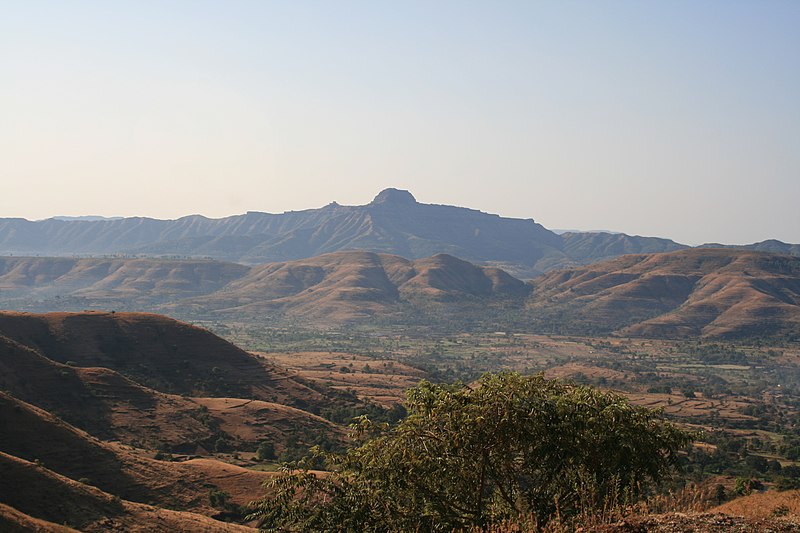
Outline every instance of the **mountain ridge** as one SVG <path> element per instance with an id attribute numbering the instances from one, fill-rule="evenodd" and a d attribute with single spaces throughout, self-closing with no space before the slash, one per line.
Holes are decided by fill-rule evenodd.
<path id="1" fill-rule="evenodd" d="M 0 263 L 0 285 L 0 305 L 25 310 L 79 311 L 87 308 L 161 312 L 186 320 L 331 328 L 369 324 L 402 327 L 457 328 L 463 330 L 494 328 L 536 332 L 610 334 L 663 337 L 710 336 L 734 337 L 776 335 L 782 338 L 800 337 L 800 258 L 789 255 L 727 248 L 699 248 L 660 253 L 629 254 L 586 265 L 551 271 L 526 283 L 495 267 L 477 265 L 443 253 L 412 261 L 396 255 L 359 251 L 341 251 L 306 259 L 237 268 L 226 284 L 207 284 L 195 273 L 226 271 L 226 264 L 215 265 L 213 261 L 168 261 L 131 259 L 132 267 L 118 266 L 126 260 L 68 260 L 77 272 L 50 267 L 51 258 L 12 258 Z M 64 277 L 71 283 L 87 271 L 107 273 L 121 289 L 115 293 L 103 276 L 70 293 L 58 281 Z M 25 329 L 15 328 L 11 317 L 0 314 L 0 332 L 18 338 Z M 77 358 L 85 358 L 95 351 L 99 341 L 89 336 Z M 171 284 L 152 283 L 153 273 L 172 272 Z M 165 391 L 192 393 L 179 383 Z M 125 313 L 116 313 L 118 324 L 125 324 Z M 114 335 L 105 335 L 103 343 L 114 342 Z M 102 321 L 116 315 L 97 313 Z M 239 390 L 235 393 L 249 395 L 254 391 Z M 63 350 L 57 357 L 73 357 Z M 17 260 L 25 268 L 14 268 Z M 40 280 L 33 290 L 32 281 Z"/>
<path id="2" fill-rule="evenodd" d="M 552 328 L 569 324 L 573 331 L 587 331 L 642 337 L 774 337 L 800 339 L 800 258 L 747 250 L 700 248 L 665 253 L 628 255 L 589 265 L 550 272 L 534 280 L 532 294 L 527 305 L 537 321 Z"/>
<path id="3" fill-rule="evenodd" d="M 97 220 L 69 220 L 49 219 L 34 222 L 23 219 L 0 219 L 0 254 L 41 254 L 53 256 L 126 254 L 131 255 L 204 257 L 246 264 L 255 264 L 303 259 L 337 251 L 358 249 L 380 253 L 390 253 L 414 260 L 444 252 L 481 265 L 500 265 L 519 277 L 530 277 L 559 266 L 584 263 L 595 257 L 594 253 L 585 254 L 575 246 L 571 255 L 565 252 L 566 241 L 571 238 L 558 235 L 531 219 L 509 218 L 469 208 L 417 202 L 410 192 L 391 188 L 381 191 L 368 205 L 344 206 L 334 202 L 320 208 L 274 214 L 254 211 L 217 219 L 191 215 L 172 220 L 162 220 L 144 217 Z M 669 249 L 684 246 L 664 239 Z M 627 236 L 631 244 L 643 238 Z"/>

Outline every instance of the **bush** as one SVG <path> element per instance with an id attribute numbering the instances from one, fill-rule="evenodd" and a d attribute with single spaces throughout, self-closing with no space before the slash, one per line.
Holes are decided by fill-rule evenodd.
<path id="1" fill-rule="evenodd" d="M 563 519 L 590 509 L 606 507 L 637 498 L 650 482 L 659 482 L 676 462 L 676 451 L 690 442 L 691 435 L 660 419 L 656 411 L 630 405 L 623 396 L 537 376 L 525 377 L 515 373 L 485 374 L 476 389 L 461 385 L 436 385 L 424 382 L 407 393 L 408 416 L 395 426 L 377 425 L 362 417 L 355 428 L 363 443 L 343 455 L 321 454 L 338 470 L 322 478 L 307 470 L 287 471 L 269 484 L 273 495 L 258 502 L 250 518 L 260 520 L 262 527 L 289 530 L 428 531 L 465 529 L 507 519 L 522 520 L 531 515 L 540 526 L 557 514 Z"/>
<path id="2" fill-rule="evenodd" d="M 734 493 L 740 496 L 749 495 L 754 491 L 758 491 L 763 489 L 764 487 L 763 483 L 759 480 L 755 478 L 737 478 L 735 482 Z"/>
<path id="3" fill-rule="evenodd" d="M 264 441 L 258 446 L 256 453 L 256 458 L 259 460 L 272 460 L 276 459 L 276 456 L 274 444 L 272 442 Z"/>
<path id="4" fill-rule="evenodd" d="M 227 492 L 221 490 L 215 489 L 210 489 L 208 495 L 209 502 L 212 507 L 219 508 L 225 508 L 228 503 L 228 500 L 230 496 Z"/>
<path id="5" fill-rule="evenodd" d="M 800 479 L 795 478 L 791 478 L 783 476 L 778 476 L 775 481 L 775 486 L 778 491 L 796 490 L 800 488 Z"/>

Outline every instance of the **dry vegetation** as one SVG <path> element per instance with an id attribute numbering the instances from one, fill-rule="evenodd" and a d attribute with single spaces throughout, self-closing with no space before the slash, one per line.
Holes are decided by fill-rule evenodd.
<path id="1" fill-rule="evenodd" d="M 306 379 L 317 381 L 337 390 L 350 391 L 360 398 L 374 402 L 385 407 L 405 401 L 405 391 L 419 383 L 425 376 L 425 372 L 394 360 L 386 358 L 376 358 L 363 355 L 335 352 L 273 352 L 267 353 L 255 352 L 260 356 L 278 365 L 289 369 Z"/>
<path id="2" fill-rule="evenodd" d="M 313 444 L 329 448 L 347 444 L 345 425 L 358 413 L 385 416 L 419 380 L 470 382 L 486 371 L 509 370 L 565 378 L 624 393 L 636 404 L 663 408 L 666 416 L 705 433 L 684 461 L 687 471 L 672 486 L 675 499 L 651 502 L 633 513 L 593 517 L 601 522 L 620 522 L 607 531 L 752 530 L 763 526 L 788 532 L 799 513 L 797 491 L 776 492 L 797 481 L 793 470 L 800 455 L 797 421 L 800 374 L 800 348 L 796 345 L 539 335 L 504 332 L 417 335 L 399 328 L 318 331 L 253 327 L 248 324 L 214 324 L 234 345 L 197 328 L 157 316 L 114 313 L 32 315 L 5 313 L 0 318 L 0 420 L 0 451 L 9 454 L 3 476 L 75 496 L 88 514 L 55 520 L 89 532 L 109 527 L 163 531 L 181 529 L 217 531 L 222 518 L 241 520 L 241 506 L 262 494 L 261 482 L 276 475 L 277 463 L 301 458 Z M 58 515 L 4 495 L 0 526 L 45 530 Z M 743 499 L 741 482 L 752 478 L 762 483 Z M 747 516 L 749 520 L 732 522 L 718 514 L 694 516 L 701 511 Z M 705 493 L 680 492 L 685 483 L 700 483 Z M 260 459 L 255 451 L 264 443 L 270 444 L 269 459 Z M 690 511 L 691 518 L 663 512 Z M 255 358 L 235 345 L 257 352 Z"/>

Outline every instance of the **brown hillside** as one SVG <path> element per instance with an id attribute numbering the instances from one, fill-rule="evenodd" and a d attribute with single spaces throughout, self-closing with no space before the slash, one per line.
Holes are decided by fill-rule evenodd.
<path id="1" fill-rule="evenodd" d="M 118 440 L 126 443 L 153 448 L 164 445 L 173 450 L 191 451 L 199 443 L 209 443 L 217 438 L 208 424 L 201 422 L 199 406 L 190 400 L 179 396 L 160 393 L 137 384 L 114 371 L 102 368 L 81 368 L 60 364 L 48 359 L 31 349 L 0 336 L 0 388 L 21 399 L 55 414 L 69 423 L 105 440 Z"/>
<path id="2" fill-rule="evenodd" d="M 211 515 L 217 512 L 209 506 L 207 497 L 208 489 L 215 486 L 226 491 L 232 490 L 242 497 L 234 499 L 235 503 L 245 504 L 261 493 L 260 484 L 270 474 L 243 469 L 208 459 L 200 464 L 159 461 L 148 458 L 128 447 L 99 440 L 40 409 L 0 392 L 0 451 L 30 461 L 39 461 L 48 469 L 74 480 L 84 480 L 108 493 L 133 501 L 167 503 L 170 507 Z M 216 474 L 220 470 L 228 472 L 236 471 L 235 481 Z M 210 475 L 222 482 L 217 483 L 209 479 Z"/>
<path id="3" fill-rule="evenodd" d="M 114 371 L 103 368 L 82 368 L 54 362 L 31 349 L 0 335 L 0 389 L 50 412 L 103 440 L 116 440 L 139 447 L 154 449 L 164 447 L 171 452 L 194 453 L 201 449 L 212 450 L 219 439 L 223 438 L 228 448 L 253 451 L 261 441 L 269 439 L 279 447 L 297 430 L 322 431 L 334 435 L 342 433 L 327 421 L 307 412 L 284 405 L 245 399 L 191 398 L 162 393 L 140 385 Z M 308 402 L 313 396 L 297 397 L 297 403 Z M 240 421 L 241 427 L 230 423 L 231 416 Z M 316 388 L 325 389 L 320 383 Z M 280 370 L 283 376 L 288 371 Z"/>
<path id="4" fill-rule="evenodd" d="M 379 314 L 383 317 L 399 314 L 405 304 L 424 305 L 479 303 L 493 300 L 524 297 L 530 291 L 524 283 L 498 269 L 478 266 L 447 255 L 440 254 L 429 258 L 412 261 L 396 256 L 359 251 L 333 253 L 293 262 L 268 264 L 253 268 L 250 274 L 233 282 L 214 294 L 189 300 L 186 305 L 197 310 L 209 309 L 232 315 L 280 314 L 330 324 L 363 320 Z"/>
<path id="5" fill-rule="evenodd" d="M 600 533 L 716 533 L 796 533 L 800 532 L 800 524 L 790 519 L 780 518 L 766 518 L 758 519 L 715 513 L 675 513 L 657 515 L 631 516 L 612 524 L 590 526 L 578 531 L 590 531 Z"/>
<path id="6" fill-rule="evenodd" d="M 768 335 L 800 336 L 800 259 L 788 256 L 723 249 L 690 249 L 670 253 L 626 256 L 580 268 L 552 272 L 534 280 L 534 291 L 528 303 L 536 319 L 543 322 L 569 324 L 576 329 L 607 332 L 616 331 L 626 335 L 643 336 L 676 336 L 697 335 L 711 337 L 744 337 Z"/>
<path id="7" fill-rule="evenodd" d="M 220 430 L 236 441 L 245 443 L 253 451 L 261 441 L 276 442 L 276 448 L 280 450 L 287 438 L 300 432 L 325 434 L 334 441 L 344 442 L 346 432 L 343 428 L 323 418 L 290 406 L 256 400 L 247 400 L 235 398 L 192 398 L 194 403 L 207 409 L 209 416 L 216 421 Z"/>
<path id="8" fill-rule="evenodd" d="M 75 529 L 34 518 L 15 509 L 4 504 L 0 504 L 0 531 L 7 533 L 79 533 Z"/>
<path id="9" fill-rule="evenodd" d="M 794 490 L 781 492 L 775 491 L 769 491 L 761 493 L 756 493 L 738 498 L 717 507 L 714 511 L 737 516 L 745 516 L 758 519 L 771 517 L 780 512 L 795 519 L 800 519 L 800 491 Z"/>
<path id="10" fill-rule="evenodd" d="M 204 260 L 130 259 L 100 259 L 90 258 L 80 259 L 57 257 L 0 257 L 0 289 L 5 299 L 24 296 L 28 299 L 48 299 L 68 296 L 80 299 L 85 303 L 101 305 L 105 302 L 110 305 L 131 304 L 137 302 L 141 305 L 210 293 L 246 273 L 250 268 L 238 264 Z M 51 302 L 47 305 L 55 305 L 59 302 Z"/>
<path id="11" fill-rule="evenodd" d="M 11 517 L 17 521 L 24 519 L 24 515 L 52 523 L 63 524 L 88 532 L 126 531 L 135 532 L 156 532 L 171 533 L 176 531 L 211 532 L 241 532 L 254 531 L 248 527 L 220 522 L 198 514 L 162 509 L 118 499 L 99 489 L 64 477 L 42 466 L 0 452 L 0 478 L 4 479 L 0 486 L 0 503 L 4 504 L 2 517 Z M 8 506 L 18 512 L 8 511 Z"/>
<path id="12" fill-rule="evenodd" d="M 260 399 L 304 407 L 326 399 L 323 395 L 299 382 L 283 370 L 271 366 L 206 330 L 159 315 L 135 313 L 53 313 L 38 315 L 23 313 L 1 312 L 0 317 L 0 334 L 37 351 L 49 359 L 82 367 L 102 367 L 112 369 L 141 384 L 162 392 L 200 396 L 223 396 Z"/>

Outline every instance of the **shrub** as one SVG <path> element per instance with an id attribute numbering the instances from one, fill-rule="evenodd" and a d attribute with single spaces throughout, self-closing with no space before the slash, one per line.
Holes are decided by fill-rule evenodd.
<path id="1" fill-rule="evenodd" d="M 212 507 L 219 508 L 225 508 L 228 502 L 230 495 L 226 492 L 221 490 L 215 489 L 210 489 L 208 494 L 209 502 Z"/>
<path id="2" fill-rule="evenodd" d="M 525 377 L 515 373 L 485 374 L 475 389 L 462 385 L 436 385 L 424 382 L 407 393 L 408 416 L 390 429 L 388 424 L 376 425 L 363 416 L 354 427 L 363 443 L 342 455 L 320 454 L 337 470 L 322 478 L 307 470 L 288 471 L 268 484 L 273 496 L 257 502 L 250 517 L 261 521 L 262 528 L 288 530 L 430 531 L 464 529 L 509 519 L 522 520 L 530 516 L 541 526 L 558 514 L 562 520 L 590 509 L 607 507 L 637 498 L 651 482 L 658 483 L 676 463 L 676 451 L 690 442 L 692 435 L 660 419 L 658 412 L 629 404 L 621 395 L 536 376 Z"/>
<path id="3" fill-rule="evenodd" d="M 256 458 L 259 460 L 275 460 L 276 456 L 274 444 L 272 442 L 264 441 L 258 446 L 256 453 Z"/>

